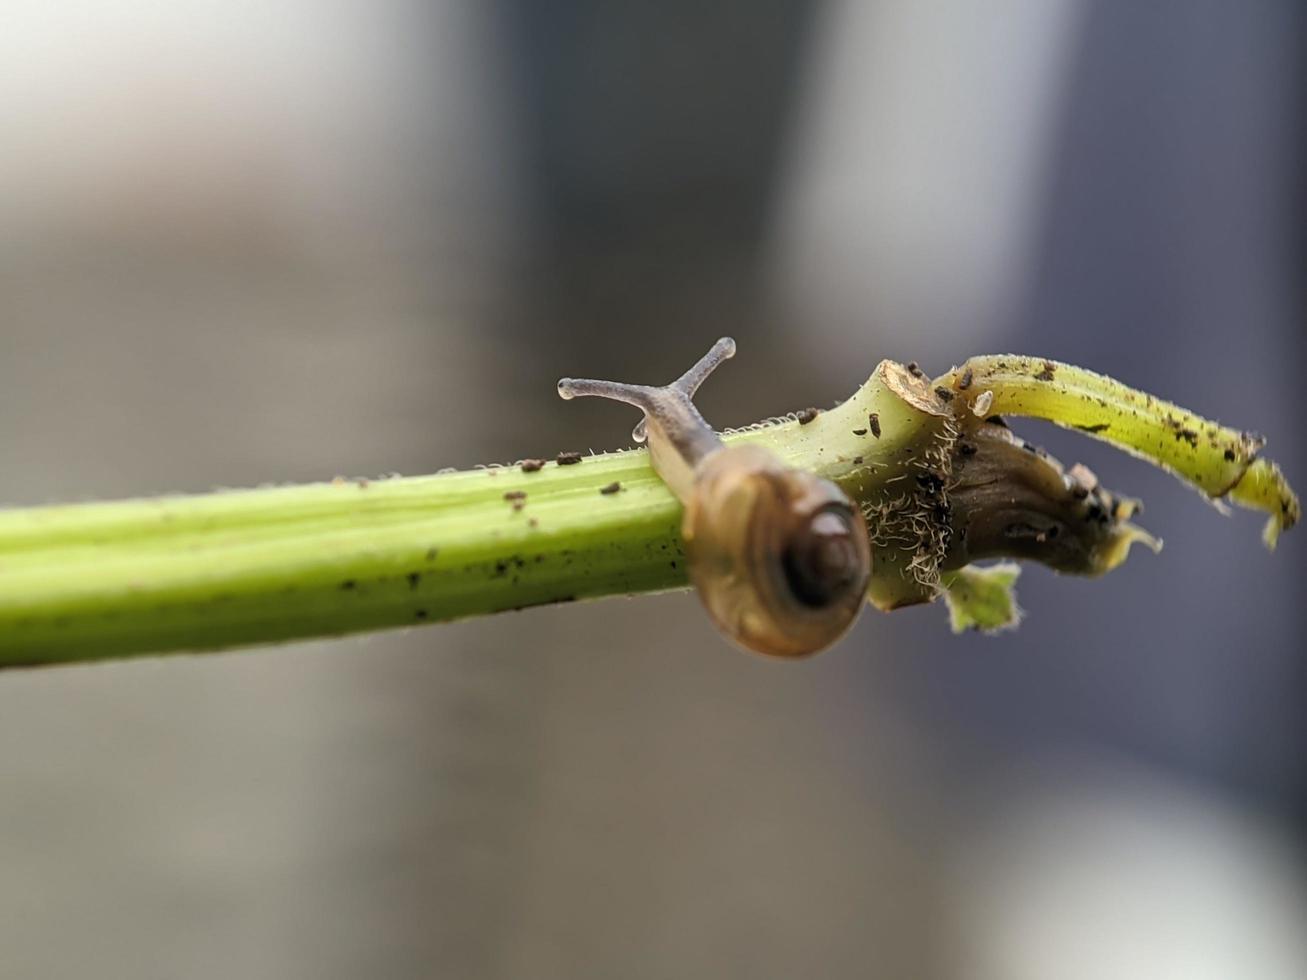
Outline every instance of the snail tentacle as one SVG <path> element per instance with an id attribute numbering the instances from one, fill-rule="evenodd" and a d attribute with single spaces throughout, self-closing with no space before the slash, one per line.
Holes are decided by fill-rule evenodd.
<path id="1" fill-rule="evenodd" d="M 695 365 L 669 386 L 679 390 L 692 399 L 702 384 L 713 371 L 725 361 L 734 357 L 736 350 L 735 341 L 729 337 L 722 337 L 713 346 Z"/>
<path id="2" fill-rule="evenodd" d="M 592 379 L 563 378 L 558 381 L 558 390 L 561 398 L 568 400 L 578 397 L 600 397 L 633 405 L 647 411 L 657 390 L 647 386 Z"/>

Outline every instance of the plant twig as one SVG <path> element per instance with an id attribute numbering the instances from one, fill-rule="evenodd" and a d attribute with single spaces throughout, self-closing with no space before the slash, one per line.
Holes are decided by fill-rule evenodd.
<path id="1" fill-rule="evenodd" d="M 653 472 L 643 450 L 584 457 L 578 462 L 492 468 L 424 477 L 362 480 L 141 500 L 0 511 L 0 667 L 80 662 L 151 653 L 209 650 L 414 625 L 584 598 L 685 588 L 687 580 L 679 533 L 680 505 Z M 1013 451 L 975 412 L 1029 414 L 1089 431 L 1172 470 L 1210 494 L 1269 511 L 1276 531 L 1297 521 L 1298 501 L 1274 465 L 1255 459 L 1258 442 L 1096 375 L 1052 362 L 1013 357 L 975 359 L 936 382 L 893 362 L 884 362 L 852 397 L 834 409 L 726 434 L 726 440 L 759 442 L 790 462 L 840 483 L 869 516 L 877 552 L 870 598 L 883 609 L 932 599 L 952 586 L 962 603 L 979 596 L 976 576 L 956 572 L 977 558 L 1010 555 L 1044 562 L 1062 570 L 1093 574 L 1112 568 L 1141 534 L 1126 522 L 1133 509 L 1042 456 Z M 954 617 L 964 624 L 1000 627 L 1004 602 L 991 589 L 1011 586 L 1012 575 L 987 585 L 984 615 Z M 1025 516 L 1014 524 L 1008 513 L 1019 499 Z"/>
<path id="2" fill-rule="evenodd" d="M 938 381 L 955 391 L 966 377 L 971 402 L 988 390 L 994 394 L 986 410 L 995 414 L 1041 418 L 1108 442 L 1179 476 L 1215 501 L 1227 499 L 1243 507 L 1266 512 L 1270 516 L 1264 530 L 1264 542 L 1273 550 L 1280 531 L 1297 523 L 1300 516 L 1300 503 L 1275 463 L 1257 456 L 1266 439 L 1253 433 L 1231 429 L 1100 374 L 1060 362 L 1016 355 L 992 355 L 973 358 Z"/>

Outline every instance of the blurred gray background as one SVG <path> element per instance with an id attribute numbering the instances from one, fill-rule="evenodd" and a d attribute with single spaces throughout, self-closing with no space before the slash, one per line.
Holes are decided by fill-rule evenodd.
<path id="1" fill-rule="evenodd" d="M 97 2 L 73 5 L 7 0 L 0 17 L 0 506 L 434 469 L 626 443 L 633 418 L 613 407 L 560 403 L 553 382 L 569 372 L 651 382 L 675 376 L 723 332 L 737 337 L 741 353 L 702 393 L 703 411 L 721 427 L 847 396 L 881 357 L 917 360 L 936 373 L 974 353 L 1012 350 L 1075 361 L 1271 438 L 1271 452 L 1304 488 L 1304 13 L 1293 1 L 1123 3 L 1052 0 L 617 5 L 595 2 Z M 817 661 L 778 666 L 727 648 L 689 594 L 590 604 L 270 651 L 0 675 L 0 975 L 6 978 L 491 977 L 1301 978 L 1307 974 L 1307 727 L 1301 530 L 1266 555 L 1251 515 L 1224 518 L 1163 473 L 1046 426 L 1020 430 L 1149 503 L 1145 523 L 1168 544 L 1094 583 L 1028 569 L 1020 587 L 1027 623 L 1001 638 L 952 637 L 940 607 L 864 617 L 851 637 Z"/>

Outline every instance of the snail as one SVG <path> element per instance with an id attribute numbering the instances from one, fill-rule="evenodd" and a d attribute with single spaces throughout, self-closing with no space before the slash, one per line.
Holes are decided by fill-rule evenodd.
<path id="1" fill-rule="evenodd" d="M 561 397 L 595 396 L 632 404 L 645 413 L 632 435 L 637 443 L 647 442 L 654 470 L 684 506 L 682 529 L 690 579 L 717 628 L 747 649 L 765 655 L 791 658 L 807 656 L 830 646 L 849 630 L 865 602 L 873 558 L 863 514 L 837 485 L 813 474 L 787 466 L 772 453 L 757 445 L 725 445 L 694 406 L 692 398 L 711 372 L 736 352 L 734 340 L 722 337 L 696 365 L 669 386 L 656 387 L 565 377 L 557 385 Z"/>

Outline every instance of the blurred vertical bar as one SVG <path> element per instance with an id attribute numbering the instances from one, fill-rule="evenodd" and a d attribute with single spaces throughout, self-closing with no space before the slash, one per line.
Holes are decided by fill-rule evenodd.
<path id="1" fill-rule="evenodd" d="M 804 0 L 741 0 L 705 5 L 618 5 L 592 0 L 542 4 L 526 0 L 496 0 L 509 44 L 523 154 L 528 219 L 534 234 L 521 315 L 514 328 L 544 347 L 562 343 L 564 351 L 590 350 L 617 374 L 635 363 L 677 365 L 684 352 L 642 342 L 665 331 L 716 336 L 727 322 L 748 323 L 757 311 L 757 265 L 815 3 Z"/>

